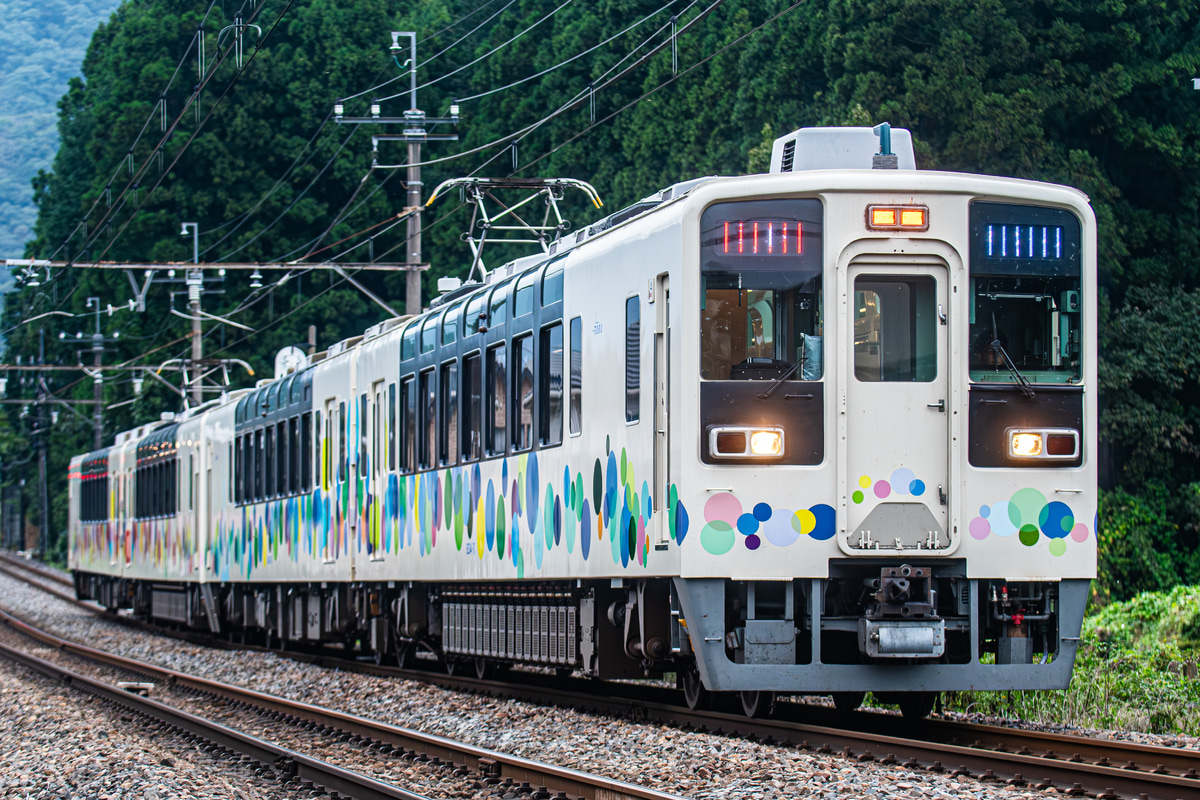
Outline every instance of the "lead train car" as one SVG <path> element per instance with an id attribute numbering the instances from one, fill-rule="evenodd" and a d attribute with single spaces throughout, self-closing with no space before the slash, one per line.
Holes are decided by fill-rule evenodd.
<path id="1" fill-rule="evenodd" d="M 692 703 L 706 690 L 741 692 L 749 712 L 766 693 L 830 693 L 852 705 L 868 689 L 924 711 L 936 690 L 1066 687 L 1096 556 L 1096 223 L 1084 195 L 1070 188 L 1012 179 L 900 169 L 780 170 L 777 143 L 776 174 L 704 179 L 678 185 L 555 243 L 548 255 L 521 259 L 445 296 L 416 318 L 390 320 L 315 357 L 294 374 L 118 437 L 115 446 L 71 461 L 70 556 L 79 595 L 145 616 L 263 641 L 321 644 L 408 661 L 424 657 L 480 669 L 522 661 L 607 678 L 676 672 Z"/>

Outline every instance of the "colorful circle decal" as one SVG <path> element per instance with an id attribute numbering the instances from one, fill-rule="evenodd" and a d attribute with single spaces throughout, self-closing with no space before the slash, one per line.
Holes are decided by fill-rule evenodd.
<path id="1" fill-rule="evenodd" d="M 701 544 L 708 553 L 718 556 L 726 554 L 732 549 L 735 539 L 732 525 L 722 520 L 709 521 L 701 530 L 700 535 Z"/>
<path id="2" fill-rule="evenodd" d="M 1068 540 L 1082 544 L 1091 539 L 1092 531 L 1085 523 L 1077 522 L 1075 512 L 1068 504 L 1057 500 L 1048 501 L 1042 492 L 1033 488 L 1024 488 L 1017 491 L 1008 499 L 980 507 L 979 514 L 968 523 L 968 532 L 975 540 L 985 540 L 991 536 L 1008 537 L 1015 535 L 1024 546 L 1033 547 L 1045 539 L 1048 552 L 1056 558 L 1065 555 L 1068 549 Z"/>

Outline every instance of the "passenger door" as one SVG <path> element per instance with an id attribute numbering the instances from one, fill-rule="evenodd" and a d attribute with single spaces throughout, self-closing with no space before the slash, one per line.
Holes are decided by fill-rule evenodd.
<path id="1" fill-rule="evenodd" d="M 850 264 L 844 291 L 850 306 L 844 316 L 845 363 L 845 475 L 846 521 L 838 537 L 843 550 L 856 554 L 945 551 L 948 547 L 949 438 L 948 275 L 945 265 L 876 263 Z"/>

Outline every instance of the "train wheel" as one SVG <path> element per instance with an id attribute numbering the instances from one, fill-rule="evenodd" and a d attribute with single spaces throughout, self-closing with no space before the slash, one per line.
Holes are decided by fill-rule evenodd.
<path id="1" fill-rule="evenodd" d="M 477 678 L 481 680 L 489 680 L 494 676 L 495 672 L 494 665 L 485 659 L 479 658 L 474 659 L 474 669 Z"/>
<path id="2" fill-rule="evenodd" d="M 744 691 L 739 692 L 743 713 L 748 717 L 753 718 L 763 716 L 769 716 L 774 702 L 774 693 L 767 691 Z"/>
<path id="3" fill-rule="evenodd" d="M 861 705 L 865 698 L 865 692 L 834 692 L 832 696 L 835 708 L 839 713 L 848 713 L 858 709 Z"/>
<path id="4" fill-rule="evenodd" d="M 683 669 L 679 674 L 680 684 L 684 693 L 685 701 L 690 709 L 695 710 L 706 706 L 708 700 L 707 691 L 704 687 L 697 669 L 693 666 Z"/>
<path id="5" fill-rule="evenodd" d="M 401 669 L 412 669 L 414 665 L 417 646 L 415 642 L 402 642 L 397 644 L 397 666 Z"/>
<path id="6" fill-rule="evenodd" d="M 451 676 L 461 675 L 463 672 L 463 663 L 451 658 L 447 658 L 445 662 L 445 669 L 447 674 Z"/>
<path id="7" fill-rule="evenodd" d="M 902 715 L 907 719 L 917 720 L 927 717 L 933 709 L 937 696 L 937 692 L 910 692 L 901 694 L 898 703 Z"/>

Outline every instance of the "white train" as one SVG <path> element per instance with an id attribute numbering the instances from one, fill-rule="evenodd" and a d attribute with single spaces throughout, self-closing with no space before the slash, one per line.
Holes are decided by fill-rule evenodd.
<path id="1" fill-rule="evenodd" d="M 1096 227 L 1085 196 L 1071 188 L 1014 179 L 914 170 L 907 131 L 894 131 L 900 169 L 869 169 L 878 141 L 869 129 L 804 129 L 776 141 L 772 174 L 699 179 L 671 187 L 437 300 L 418 317 L 388 320 L 313 357 L 294 374 L 118 436 L 115 445 L 71 461 L 70 558 L 79 596 L 159 620 L 262 641 L 317 644 L 407 661 L 435 657 L 452 666 L 533 663 L 605 678 L 676 673 L 692 704 L 707 691 L 739 692 L 748 714 L 773 693 L 823 693 L 852 708 L 868 690 L 923 715 L 940 689 L 1064 688 L 1069 680 L 1096 555 Z"/>

